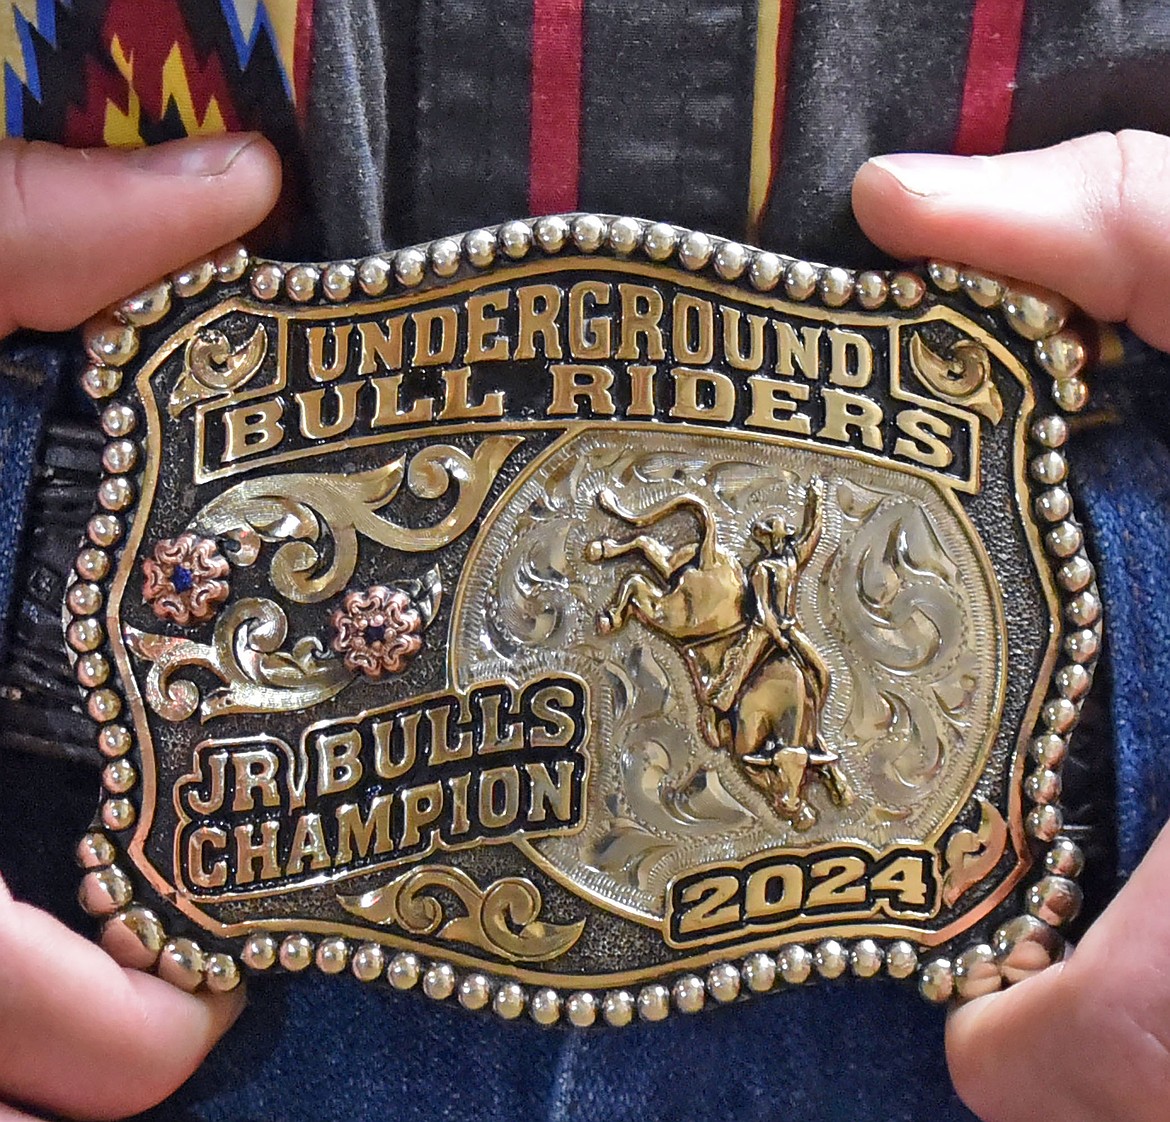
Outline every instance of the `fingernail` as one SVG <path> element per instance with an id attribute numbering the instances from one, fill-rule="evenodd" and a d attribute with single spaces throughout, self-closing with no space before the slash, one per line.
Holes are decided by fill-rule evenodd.
<path id="1" fill-rule="evenodd" d="M 983 162 L 981 158 L 935 154 L 908 153 L 870 158 L 868 162 L 892 176 L 906 192 L 923 198 L 971 190 L 972 175 Z"/>
<path id="2" fill-rule="evenodd" d="M 226 173 L 242 153 L 254 144 L 258 138 L 254 133 L 242 134 L 225 134 L 202 138 L 178 140 L 136 150 L 128 157 L 134 165 L 153 174 L 193 177 L 214 177 Z"/>

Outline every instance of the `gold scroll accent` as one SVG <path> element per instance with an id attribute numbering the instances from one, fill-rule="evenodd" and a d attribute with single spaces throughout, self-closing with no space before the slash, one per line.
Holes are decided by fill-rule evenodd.
<path id="1" fill-rule="evenodd" d="M 268 345 L 267 333 L 263 325 L 258 325 L 247 343 L 234 350 L 226 336 L 218 330 L 202 331 L 189 341 L 184 353 L 184 366 L 168 401 L 168 413 L 176 419 L 191 405 L 208 399 L 225 396 L 241 389 L 256 375 L 266 356 Z"/>
<path id="2" fill-rule="evenodd" d="M 485 437 L 470 456 L 452 445 L 431 445 L 416 453 L 407 467 L 405 455 L 374 469 L 356 473 L 292 473 L 247 480 L 230 488 L 203 507 L 191 524 L 206 536 L 231 538 L 238 546 L 231 558 L 236 565 L 247 566 L 256 562 L 262 542 L 284 542 L 272 559 L 271 578 L 277 593 L 299 604 L 319 602 L 343 591 L 352 576 L 358 559 L 358 534 L 390 549 L 413 553 L 434 551 L 457 539 L 474 523 L 504 462 L 524 440 L 517 436 Z M 457 500 L 444 518 L 431 526 L 409 527 L 390 521 L 376 513 L 398 495 L 404 480 L 410 493 L 428 501 L 443 497 L 454 480 L 459 488 Z M 318 544 L 326 534 L 333 542 L 331 563 L 318 574 L 322 559 Z"/>
<path id="3" fill-rule="evenodd" d="M 504 877 L 481 889 L 469 875 L 453 867 L 433 865 L 419 867 L 394 879 L 382 887 L 355 896 L 338 894 L 339 903 L 350 913 L 382 926 L 397 926 L 411 934 L 467 944 L 512 961 L 549 961 L 566 953 L 578 941 L 586 921 L 562 925 L 538 921 L 543 902 L 539 891 L 531 881 L 516 877 Z M 466 913 L 446 920 L 445 904 L 432 893 L 439 889 L 455 897 Z"/>
<path id="4" fill-rule="evenodd" d="M 992 377 L 991 359 L 985 347 L 971 340 L 960 339 L 948 347 L 945 354 L 938 354 L 927 345 L 921 334 L 917 333 L 910 338 L 909 355 L 912 369 L 921 382 L 944 401 L 973 410 L 986 418 L 995 426 L 1002 418 L 1004 410 L 1001 396 Z"/>
<path id="5" fill-rule="evenodd" d="M 1006 824 L 999 810 L 985 799 L 980 798 L 981 816 L 977 831 L 962 829 L 955 831 L 948 840 L 945 853 L 945 871 L 942 889 L 943 902 L 951 907 L 971 887 L 985 878 L 997 865 L 1005 849 L 1008 835 Z"/>
<path id="6" fill-rule="evenodd" d="M 334 697 L 355 677 L 341 661 L 328 655 L 320 639 L 310 636 L 297 640 L 289 651 L 280 650 L 287 638 L 288 620 L 281 607 L 272 600 L 247 598 L 232 604 L 217 621 L 210 645 L 186 638 L 144 633 L 128 626 L 124 630 L 127 645 L 134 654 L 152 664 L 145 681 L 145 700 L 152 710 L 170 722 L 186 721 L 199 708 L 202 721 L 233 714 L 286 712 L 307 708 Z M 172 677 L 185 666 L 206 669 L 226 683 L 201 702 L 200 689 L 190 680 Z"/>

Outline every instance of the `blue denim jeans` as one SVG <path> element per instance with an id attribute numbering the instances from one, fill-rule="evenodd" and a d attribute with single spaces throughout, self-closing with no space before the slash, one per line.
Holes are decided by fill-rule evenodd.
<path id="1" fill-rule="evenodd" d="M 863 1117 L 895 1122 L 953 1122 L 972 1118 L 951 1091 L 943 1051 L 944 1012 L 924 1004 L 911 988 L 890 983 L 812 986 L 695 1017 L 674 1016 L 661 1024 L 585 1032 L 506 1023 L 343 977 L 254 978 L 247 1011 L 197 1074 L 155 1117 L 223 1122 L 483 1119 L 569 1122 L 596 1118 L 716 1122 L 798 1118 L 806 1122 L 852 1122 Z M 1122 423 L 1089 431 L 1075 439 L 1076 488 L 1099 564 L 1114 689 L 1112 711 L 1117 777 L 1120 874 L 1130 873 L 1170 812 L 1170 660 L 1166 656 L 1170 606 L 1164 584 L 1170 568 L 1170 453 L 1165 442 L 1168 412 L 1159 400 L 1170 360 L 1130 341 L 1127 363 L 1096 375 L 1095 391 Z M 80 924 L 69 854 L 95 803 L 97 783 L 84 769 L 13 756 L 7 783 L 0 782 L 0 864 L 14 891 Z M 14 382 L 0 386 L 0 591 L 7 600 L 43 397 Z M 47 349 L 42 360 L 55 373 L 57 352 Z"/>

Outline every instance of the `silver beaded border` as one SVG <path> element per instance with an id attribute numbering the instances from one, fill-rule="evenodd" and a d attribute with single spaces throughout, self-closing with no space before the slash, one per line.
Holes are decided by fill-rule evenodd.
<path id="1" fill-rule="evenodd" d="M 1034 294 L 1007 281 L 948 263 L 931 261 L 924 278 L 912 270 L 857 272 L 796 259 L 661 222 L 596 214 L 569 214 L 514 221 L 360 260 L 296 265 L 252 259 L 238 243 L 184 269 L 92 320 L 83 336 L 90 363 L 82 374 L 83 389 L 99 404 L 120 392 L 123 368 L 138 354 L 141 331 L 162 321 L 178 302 L 242 280 L 256 301 L 329 304 L 416 288 L 428 281 L 567 252 L 643 258 L 795 301 L 842 307 L 914 309 L 927 295 L 928 283 L 944 294 L 963 293 L 982 311 L 999 311 L 1010 330 L 1031 345 L 1035 364 L 1051 377 L 1055 412 L 1035 417 L 1030 432 L 1029 487 L 1061 598 L 1066 627 L 1060 658 L 1028 750 L 1034 766 L 1022 785 L 1031 805 L 1024 828 L 1045 854 L 1038 876 L 1025 892 L 1025 912 L 953 959 L 924 956 L 908 941 L 863 939 L 849 945 L 830 938 L 812 946 L 793 944 L 662 982 L 592 993 L 530 987 L 406 952 L 390 955 L 381 944 L 260 933 L 245 939 L 238 955 L 205 952 L 192 938 L 169 937 L 158 914 L 134 900 L 132 881 L 119 866 L 115 837 L 134 826 L 137 811 L 130 796 L 140 778 L 130 756 L 134 732 L 121 720 L 126 700 L 112 683 L 102 611 L 115 555 L 137 501 L 136 474 L 141 458 L 137 414 L 129 404 L 107 403 L 100 418 L 106 438 L 97 511 L 90 520 L 65 597 L 66 638 L 87 711 L 99 726 L 98 747 L 105 758 L 99 814 L 76 853 L 84 873 L 78 896 L 87 913 L 104 921 L 102 943 L 123 964 L 151 971 L 186 990 L 230 991 L 247 970 L 350 972 L 363 983 L 384 979 L 397 990 L 419 989 L 434 1001 L 454 998 L 468 1010 L 490 1009 L 506 1021 L 527 1015 L 539 1024 L 622 1026 L 736 1001 L 746 994 L 845 976 L 915 978 L 922 997 L 934 1003 L 986 994 L 1035 972 L 1061 955 L 1059 926 L 1074 919 L 1081 905 L 1082 850 L 1062 832 L 1061 767 L 1096 665 L 1102 634 L 1102 605 L 1067 483 L 1067 414 L 1077 414 L 1087 404 L 1086 347 L 1066 325 L 1071 309 L 1061 298 Z"/>

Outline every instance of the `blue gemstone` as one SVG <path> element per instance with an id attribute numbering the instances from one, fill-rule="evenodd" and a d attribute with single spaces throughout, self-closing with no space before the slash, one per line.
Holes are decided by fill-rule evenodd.
<path id="1" fill-rule="evenodd" d="M 193 584 L 193 576 L 191 571 L 187 568 L 182 566 L 177 566 L 172 575 L 172 584 L 177 592 L 182 593 L 190 590 Z"/>

